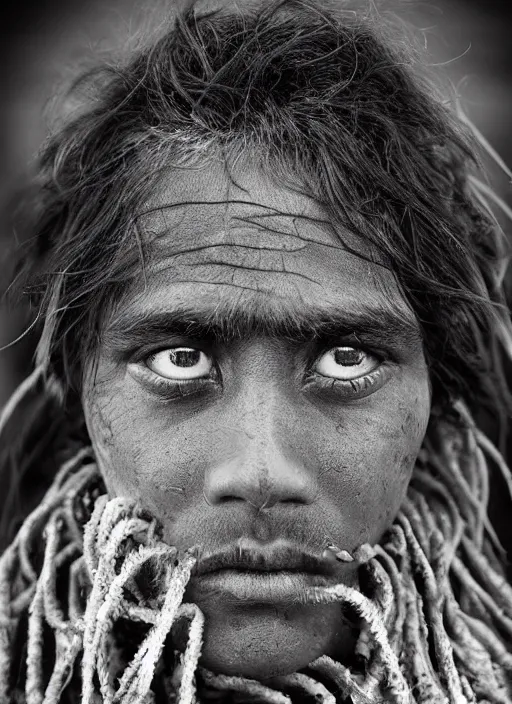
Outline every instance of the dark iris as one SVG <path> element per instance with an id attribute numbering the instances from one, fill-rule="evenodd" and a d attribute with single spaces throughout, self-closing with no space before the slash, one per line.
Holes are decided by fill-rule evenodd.
<path id="1" fill-rule="evenodd" d="M 193 349 L 183 349 L 179 349 L 171 350 L 169 354 L 171 362 L 175 365 L 181 367 L 191 367 L 196 365 L 200 360 L 201 351 Z"/>
<path id="2" fill-rule="evenodd" d="M 363 361 L 364 357 L 364 352 L 353 348 L 336 348 L 334 352 L 334 359 L 337 364 L 344 366 L 350 366 L 359 364 Z"/>

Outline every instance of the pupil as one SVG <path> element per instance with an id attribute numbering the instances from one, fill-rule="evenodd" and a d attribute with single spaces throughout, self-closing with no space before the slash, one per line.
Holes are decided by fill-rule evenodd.
<path id="1" fill-rule="evenodd" d="M 200 351 L 192 349 L 178 349 L 170 351 L 170 358 L 171 362 L 177 366 L 184 367 L 190 367 L 194 366 L 199 362 L 200 358 Z"/>
<path id="2" fill-rule="evenodd" d="M 359 364 L 362 362 L 364 354 L 361 350 L 357 350 L 353 348 L 337 348 L 334 352 L 334 359 L 337 364 L 344 366 L 350 366 Z"/>

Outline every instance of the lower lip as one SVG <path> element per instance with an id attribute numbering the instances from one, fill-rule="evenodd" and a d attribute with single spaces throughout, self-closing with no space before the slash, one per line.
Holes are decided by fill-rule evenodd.
<path id="1" fill-rule="evenodd" d="M 284 571 L 264 572 L 224 569 L 198 576 L 194 580 L 203 598 L 212 593 L 243 602 L 258 603 L 305 603 L 305 593 L 308 588 L 331 585 L 333 581 L 321 576 L 308 573 Z"/>

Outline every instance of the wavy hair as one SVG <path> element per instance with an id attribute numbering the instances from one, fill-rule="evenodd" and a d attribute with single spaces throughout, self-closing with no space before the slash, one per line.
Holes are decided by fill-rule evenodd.
<path id="1" fill-rule="evenodd" d="M 76 94 L 87 88 L 88 103 L 47 142 L 39 158 L 32 199 L 24 205 L 21 229 L 28 232 L 26 244 L 20 250 L 13 291 L 23 292 L 29 299 L 38 321 L 45 322 L 37 359 L 69 388 L 79 390 L 83 360 L 93 354 L 101 337 L 101 313 L 116 302 L 131 275 L 139 275 L 151 245 L 139 233 L 138 222 L 147 200 L 164 174 L 179 178 L 179 169 L 223 153 L 228 164 L 245 155 L 272 177 L 315 198 L 336 230 L 344 226 L 370 244 L 394 273 L 421 326 L 433 386 L 434 408 L 447 407 L 460 398 L 471 407 L 486 402 L 501 410 L 511 408 L 508 385 L 502 370 L 501 350 L 508 345 L 508 319 L 501 288 L 504 248 L 500 229 L 485 207 L 484 188 L 475 178 L 475 142 L 454 113 L 419 72 L 420 61 L 402 33 L 393 35 L 384 13 L 355 11 L 358 4 L 348 0 L 331 6 L 317 0 L 273 0 L 269 3 L 203 12 L 194 5 L 174 19 L 157 40 L 120 66 L 104 67 L 85 76 L 73 87 Z"/>

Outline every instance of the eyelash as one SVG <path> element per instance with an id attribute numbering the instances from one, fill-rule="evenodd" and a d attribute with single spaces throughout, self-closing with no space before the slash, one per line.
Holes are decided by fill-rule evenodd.
<path id="1" fill-rule="evenodd" d="M 325 376 L 316 372 L 312 371 L 306 376 L 306 385 L 319 390 L 324 393 L 330 393 L 336 396 L 348 399 L 359 399 L 380 388 L 389 377 L 390 369 L 382 360 L 377 368 L 362 376 L 351 380 L 337 379 Z"/>
<path id="2" fill-rule="evenodd" d="M 338 343 L 322 347 L 308 363 L 308 370 L 303 380 L 306 388 L 340 397 L 347 400 L 363 398 L 382 386 L 389 377 L 390 368 L 383 354 L 369 350 L 359 344 L 357 348 L 376 358 L 379 363 L 375 369 L 360 377 L 350 380 L 346 380 L 331 378 L 314 371 L 313 366 L 316 360 L 330 349 L 337 346 L 356 346 L 345 343 Z M 169 400 L 182 399 L 205 390 L 206 385 L 217 385 L 221 379 L 221 374 L 218 366 L 213 364 L 211 376 L 188 380 L 170 380 L 158 375 L 149 368 L 146 363 L 149 358 L 163 350 L 154 350 L 150 354 L 146 353 L 135 364 L 136 373 L 143 383 L 158 394 Z"/>
<path id="3" fill-rule="evenodd" d="M 214 374 L 210 377 L 187 380 L 170 380 L 158 375 L 146 366 L 145 360 L 152 355 L 147 355 L 141 362 L 137 363 L 132 367 L 139 379 L 150 391 L 154 392 L 168 400 L 182 399 L 205 390 L 205 385 L 217 385 L 219 380 L 219 374 L 214 366 Z"/>

